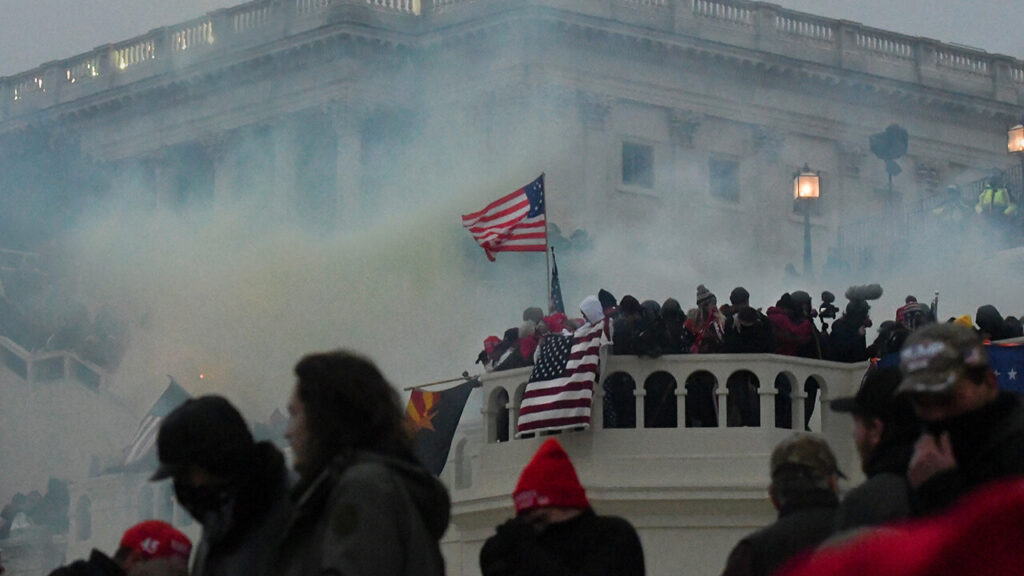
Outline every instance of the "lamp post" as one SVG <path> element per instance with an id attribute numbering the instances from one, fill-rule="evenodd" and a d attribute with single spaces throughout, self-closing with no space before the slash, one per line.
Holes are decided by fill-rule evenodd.
<path id="1" fill-rule="evenodd" d="M 812 262 L 810 217 L 811 203 L 820 197 L 820 172 L 813 172 L 806 163 L 802 170 L 794 174 L 794 201 L 801 206 L 804 216 L 804 252 L 803 273 L 806 278 L 812 277 Z"/>
<path id="2" fill-rule="evenodd" d="M 1018 182 L 1019 186 L 1017 190 L 1016 201 L 1018 205 L 1024 200 L 1024 119 L 1020 123 L 1012 127 L 1008 131 L 1007 139 L 1008 145 L 1008 153 L 1017 155 L 1020 159 L 1021 167 L 1020 178 Z"/>

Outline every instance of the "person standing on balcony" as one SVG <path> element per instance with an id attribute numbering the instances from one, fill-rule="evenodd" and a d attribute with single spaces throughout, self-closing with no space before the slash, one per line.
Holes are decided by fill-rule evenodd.
<path id="1" fill-rule="evenodd" d="M 772 349 L 772 327 L 768 317 L 749 305 L 749 293 L 744 287 L 737 287 L 730 294 L 730 313 L 726 315 L 724 334 L 723 353 L 759 354 L 770 353 Z M 727 383 L 728 393 L 728 422 L 730 426 L 756 426 L 760 424 L 759 411 L 759 403 L 755 378 L 748 372 L 732 374 Z"/>
<path id="2" fill-rule="evenodd" d="M 571 461 L 562 446 L 553 438 L 549 438 L 541 446 L 521 474 L 513 494 L 516 516 L 496 528 L 496 534 L 487 540 L 481 550 L 479 559 L 482 576 L 642 576 L 645 572 L 643 549 L 636 531 L 628 521 L 618 517 L 597 515 L 591 507 Z"/>
<path id="3" fill-rule="evenodd" d="M 373 363 L 364 357 L 342 350 L 307 355 L 293 368 L 297 379 L 288 407 L 290 416 L 286 436 L 293 450 L 295 468 L 301 478 L 294 490 L 295 510 L 291 518 L 277 528 L 281 537 L 276 559 L 267 573 L 275 576 L 338 575 L 408 576 L 442 576 L 446 571 L 438 542 L 449 524 L 450 502 L 447 490 L 415 457 L 396 391 Z"/>
<path id="4" fill-rule="evenodd" d="M 769 490 L 772 503 L 779 512 L 778 521 L 744 538 L 732 549 L 722 576 L 768 576 L 790 559 L 804 551 L 818 546 L 832 534 L 836 511 L 839 503 L 837 482 L 840 475 L 833 452 L 824 440 L 809 434 L 796 434 L 778 444 L 770 459 L 771 483 Z"/>
<path id="5" fill-rule="evenodd" d="M 836 519 L 836 532 L 863 526 L 875 526 L 908 517 L 911 512 L 910 491 L 906 471 L 921 427 L 907 398 L 895 396 L 902 377 L 897 366 L 870 369 L 855 396 L 836 399 L 831 402 L 831 410 L 852 415 L 854 422 L 854 440 L 866 481 L 846 494 L 839 508 Z"/>
<path id="6" fill-rule="evenodd" d="M 908 470 L 908 478 L 912 489 L 914 513 L 923 515 L 944 509 L 970 491 L 996 479 L 1024 473 L 1024 408 L 1015 394 L 1000 391 L 982 341 L 971 328 L 949 323 L 927 325 L 909 336 L 901 352 L 900 365 L 904 378 L 898 392 L 908 396 L 924 428 L 924 432 L 916 442 Z"/>

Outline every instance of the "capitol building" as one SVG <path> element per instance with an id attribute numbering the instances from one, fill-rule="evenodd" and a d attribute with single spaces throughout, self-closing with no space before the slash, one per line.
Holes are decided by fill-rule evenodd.
<path id="1" fill-rule="evenodd" d="M 660 243 L 666 251 L 688 246 L 705 256 L 688 264 L 694 270 L 721 279 L 735 253 L 757 254 L 752 274 L 779 274 L 792 263 L 810 279 L 837 267 L 852 272 L 893 265 L 892 237 L 864 224 L 932 210 L 950 185 L 958 185 L 968 201 L 995 166 L 1018 201 L 1022 182 L 1020 162 L 1007 154 L 1007 129 L 1018 123 L 1024 96 L 1024 62 L 1013 58 L 744 0 L 254 0 L 0 79 L 0 140 L 8 144 L 43 132 L 73 141 L 82 155 L 109 169 L 109 194 L 155 208 L 193 209 L 226 201 L 258 202 L 266 218 L 290 222 L 316 235 L 390 224 L 395 204 L 445 199 L 447 190 L 476 190 L 457 199 L 464 212 L 484 207 L 483 189 L 510 192 L 545 173 L 548 221 L 567 233 L 580 229 L 593 239 L 614 235 L 626 255 Z M 804 422 L 804 384 L 820 387 L 810 427 L 833 445 L 851 487 L 861 480 L 849 419 L 821 408 L 831 399 L 854 393 L 867 366 L 766 355 L 703 355 L 651 358 L 607 357 L 600 374 L 628 373 L 636 399 L 636 429 L 605 429 L 599 417 L 589 430 L 559 435 L 597 512 L 626 517 L 638 528 L 651 575 L 719 575 L 736 540 L 775 518 L 767 493 L 769 453 L 792 430 L 774 427 L 775 383 L 781 376 L 792 384 L 793 422 Z M 529 370 L 485 374 L 441 476 L 453 496 L 452 524 L 442 543 L 450 576 L 477 575 L 480 545 L 512 511 L 511 492 L 520 471 L 544 438 L 516 439 L 511 432 Z M 42 548 L 27 542 L 0 541 L 10 574 L 39 575 L 56 560 L 84 557 L 92 547 L 111 550 L 124 528 L 141 518 L 161 517 L 198 534 L 165 485 L 148 485 L 143 474 L 87 474 L 88 455 L 62 440 L 47 455 L 72 461 L 68 534 Z M 104 418 L 102 437 L 87 448 L 108 451 L 132 431 L 123 408 L 105 387 L 111 375 L 75 354 L 38 354 L 0 336 L 0 415 L 13 408 L 6 398 L 27 394 L 25 402 L 55 402 L 39 384 L 64 388 Z M 681 384 L 695 373 L 709 373 L 717 384 L 719 428 L 645 427 L 645 381 L 660 372 Z M 749 372 L 759 384 L 760 427 L 727 427 L 728 377 Z M 895 122 L 910 134 L 910 146 L 897 160 L 902 172 L 892 177 L 868 140 Z M 794 176 L 807 169 L 820 179 L 816 200 L 794 202 Z M 467 240 L 457 229 L 437 255 L 461 254 Z M 18 446 L 0 436 L 0 456 L 16 459 Z M 687 390 L 678 384 L 673 392 L 683 414 Z"/>

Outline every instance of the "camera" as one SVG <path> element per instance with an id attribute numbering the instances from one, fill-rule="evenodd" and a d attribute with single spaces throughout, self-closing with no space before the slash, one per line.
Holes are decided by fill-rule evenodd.
<path id="1" fill-rule="evenodd" d="M 835 295 L 829 291 L 822 291 L 821 298 L 822 302 L 819 307 L 818 312 L 818 316 L 823 319 L 835 319 L 839 309 L 834 305 Z"/>

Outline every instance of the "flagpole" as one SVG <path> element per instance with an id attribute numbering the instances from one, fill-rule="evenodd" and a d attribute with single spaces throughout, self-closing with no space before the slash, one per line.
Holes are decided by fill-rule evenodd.
<path id="1" fill-rule="evenodd" d="M 403 391 L 410 391 L 438 385 L 461 381 L 471 381 L 475 380 L 479 383 L 480 374 L 471 376 L 465 371 L 460 377 L 437 381 L 403 388 Z"/>
<path id="2" fill-rule="evenodd" d="M 541 188 L 544 195 L 545 225 L 545 243 L 546 265 L 547 300 L 548 304 L 545 308 L 549 314 L 550 313 L 551 299 L 551 289 L 549 243 L 547 221 L 547 203 L 545 181 L 545 174 L 543 171 L 540 176 L 541 182 Z M 553 252 L 553 247 L 550 247 L 550 252 Z"/>

